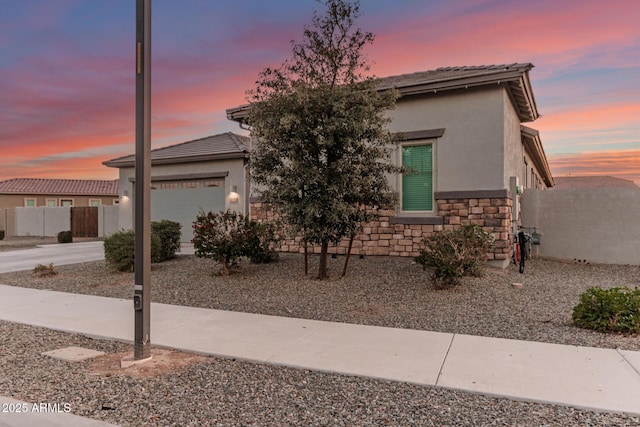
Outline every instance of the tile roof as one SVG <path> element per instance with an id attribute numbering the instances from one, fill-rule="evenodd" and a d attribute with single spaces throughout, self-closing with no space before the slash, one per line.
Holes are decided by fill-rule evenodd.
<path id="1" fill-rule="evenodd" d="M 554 177 L 555 185 L 553 188 L 554 190 L 577 189 L 598 189 L 621 188 L 640 188 L 633 181 L 611 176 L 572 176 L 570 177 Z"/>
<path id="2" fill-rule="evenodd" d="M 228 131 L 227 133 L 219 134 L 185 142 L 157 149 L 151 150 L 151 160 L 152 164 L 165 164 L 231 158 L 245 157 L 248 154 L 249 138 Z M 130 155 L 106 161 L 102 163 L 109 167 L 127 167 L 134 166 L 135 162 L 135 154 Z"/>
<path id="3" fill-rule="evenodd" d="M 509 64 L 470 66 L 444 67 L 431 70 L 381 78 L 379 78 L 379 91 L 394 88 L 403 96 L 431 93 L 482 86 L 504 84 L 512 98 L 522 122 L 528 122 L 536 120 L 539 116 L 528 76 L 528 72 L 534 67 L 531 63 L 513 63 Z M 246 118 L 248 111 L 248 105 L 227 109 L 227 116 L 230 120 L 241 121 Z"/>
<path id="4" fill-rule="evenodd" d="M 0 182 L 0 194 L 40 194 L 81 195 L 118 195 L 118 180 L 85 180 L 63 179 L 20 178 L 15 178 Z"/>

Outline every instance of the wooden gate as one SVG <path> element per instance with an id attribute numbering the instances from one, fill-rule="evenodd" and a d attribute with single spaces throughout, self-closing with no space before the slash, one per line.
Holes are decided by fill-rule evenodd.
<path id="1" fill-rule="evenodd" d="M 71 207 L 71 229 L 74 237 L 98 237 L 98 207 Z"/>

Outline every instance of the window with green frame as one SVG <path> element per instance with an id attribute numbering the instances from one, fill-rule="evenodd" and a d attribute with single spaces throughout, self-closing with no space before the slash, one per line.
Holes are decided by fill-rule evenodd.
<path id="1" fill-rule="evenodd" d="M 429 211 L 433 210 L 433 148 L 432 144 L 426 144 L 424 145 L 410 145 L 402 147 L 402 166 L 408 170 L 402 177 L 402 211 Z"/>

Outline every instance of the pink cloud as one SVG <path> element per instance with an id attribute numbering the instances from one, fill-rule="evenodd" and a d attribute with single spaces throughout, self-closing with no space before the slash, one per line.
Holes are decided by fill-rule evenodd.
<path id="1" fill-rule="evenodd" d="M 603 151 L 586 153 L 566 154 L 558 154 L 548 156 L 551 169 L 554 176 L 560 176 L 571 175 L 575 176 L 594 175 L 609 175 L 631 180 L 640 186 L 640 150 L 618 150 L 614 151 Z"/>

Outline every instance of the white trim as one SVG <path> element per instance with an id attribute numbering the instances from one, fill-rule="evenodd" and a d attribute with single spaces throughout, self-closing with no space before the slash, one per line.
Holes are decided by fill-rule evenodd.
<path id="1" fill-rule="evenodd" d="M 47 198 L 46 201 L 46 207 L 57 207 L 58 205 L 58 200 L 55 198 Z M 53 204 L 54 205 L 50 206 L 49 202 L 53 202 Z"/>

